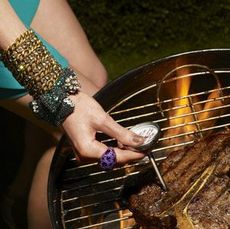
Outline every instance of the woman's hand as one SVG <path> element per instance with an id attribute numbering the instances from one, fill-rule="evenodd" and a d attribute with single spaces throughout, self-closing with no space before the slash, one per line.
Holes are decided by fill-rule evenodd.
<path id="1" fill-rule="evenodd" d="M 79 157 L 82 161 L 95 159 L 93 160 L 97 161 L 101 157 L 108 147 L 95 139 L 96 132 L 100 131 L 119 141 L 121 144 L 133 147 L 137 146 L 142 144 L 144 140 L 143 138 L 126 129 L 115 122 L 102 108 L 93 98 L 81 92 L 80 92 L 75 96 L 70 96 L 72 101 L 75 103 L 75 111 L 70 115 L 66 119 L 63 123 L 63 127 L 72 142 L 73 145 L 77 151 Z M 144 157 L 144 154 L 140 152 L 136 152 L 128 150 L 124 150 L 119 148 L 115 148 L 116 156 L 118 164 L 123 164 L 129 161 L 140 159 Z"/>

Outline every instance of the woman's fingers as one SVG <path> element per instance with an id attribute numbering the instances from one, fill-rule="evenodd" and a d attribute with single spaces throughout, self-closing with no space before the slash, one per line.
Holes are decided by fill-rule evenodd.
<path id="1" fill-rule="evenodd" d="M 145 154 L 141 153 L 142 152 L 138 152 L 127 150 L 122 150 L 118 148 L 115 148 L 116 155 L 117 159 L 117 163 L 120 164 L 124 164 L 134 160 L 139 160 L 145 157 Z"/>
<path id="2" fill-rule="evenodd" d="M 116 122 L 108 115 L 105 121 L 101 127 L 100 126 L 100 130 L 110 136 L 115 138 L 116 139 L 123 145 L 132 146 L 135 148 L 135 146 L 138 146 L 144 143 L 144 138 L 134 133 L 123 127 Z"/>
<path id="3" fill-rule="evenodd" d="M 86 161 L 99 160 L 102 156 L 108 149 L 106 145 L 96 140 L 95 137 L 97 131 L 101 131 L 106 134 L 116 139 L 120 142 L 122 147 L 125 146 L 130 146 L 130 148 L 134 148 L 144 143 L 144 138 L 143 138 L 128 130 L 121 126 L 117 123 L 107 114 L 104 111 L 101 107 L 95 100 L 88 96 L 82 93 L 79 93 L 78 96 L 72 98 L 76 105 L 76 109 L 74 113 L 68 116 L 66 120 L 63 123 L 63 127 L 68 135 L 74 146 L 81 161 Z M 126 149 L 115 148 L 115 151 L 118 164 L 123 164 L 133 160 L 137 160 L 143 158 L 145 155 L 139 152 L 135 152 L 130 150 L 125 147 Z M 112 149 L 112 154 L 114 154 Z"/>
<path id="4" fill-rule="evenodd" d="M 82 150 L 79 152 L 79 156 L 83 161 L 92 159 L 96 159 L 99 161 L 102 156 L 106 151 L 108 148 L 106 145 L 96 140 L 94 140 L 90 142 L 85 142 L 81 147 Z M 117 164 L 124 164 L 130 161 L 142 159 L 145 155 L 144 154 L 140 152 L 136 152 L 129 150 L 125 150 L 117 148 L 114 148 L 114 149 L 116 156 Z"/>

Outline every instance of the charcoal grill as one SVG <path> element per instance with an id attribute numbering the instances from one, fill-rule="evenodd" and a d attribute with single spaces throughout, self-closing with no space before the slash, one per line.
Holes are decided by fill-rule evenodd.
<path id="1" fill-rule="evenodd" d="M 158 162 L 166 158 L 168 153 L 176 149 L 182 148 L 191 144 L 198 139 L 214 131 L 230 126 L 230 114 L 229 110 L 230 104 L 230 49 L 215 49 L 190 52 L 172 56 L 146 64 L 128 72 L 109 84 L 98 93 L 95 97 L 107 112 L 120 124 L 128 128 L 141 122 L 154 121 L 160 126 L 162 133 L 158 143 L 151 151 Z M 147 158 L 126 165 L 108 172 L 102 171 L 98 168 L 97 163 L 89 164 L 78 164 L 65 136 L 64 136 L 58 146 L 52 162 L 49 178 L 48 193 L 50 217 L 54 228 L 100 228 L 104 229 L 121 228 L 126 229 L 135 227 L 135 223 L 132 217 L 132 213 L 120 206 L 120 195 L 125 179 L 129 176 L 135 176 L 149 164 Z M 97 138 L 109 146 L 115 146 L 117 141 L 99 132 Z"/>

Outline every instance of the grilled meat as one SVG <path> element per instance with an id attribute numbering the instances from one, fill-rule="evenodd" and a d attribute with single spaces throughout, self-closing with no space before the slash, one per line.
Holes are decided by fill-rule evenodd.
<path id="1" fill-rule="evenodd" d="M 152 175 L 152 171 L 148 171 L 140 175 L 136 181 L 134 193 L 128 197 L 128 207 L 132 212 L 137 223 L 145 228 L 157 229 L 170 228 L 191 229 L 189 228 L 210 229 L 230 229 L 230 180 L 229 176 L 230 164 L 230 130 L 213 134 L 195 143 L 191 146 L 179 151 L 172 152 L 167 159 L 162 162 L 160 166 L 160 170 L 168 187 L 168 191 L 164 192 L 160 185 Z M 133 190 L 133 184 L 128 191 Z"/>

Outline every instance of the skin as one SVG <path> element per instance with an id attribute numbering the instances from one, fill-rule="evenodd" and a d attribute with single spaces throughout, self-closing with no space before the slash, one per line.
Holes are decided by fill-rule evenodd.
<path id="1" fill-rule="evenodd" d="M 79 74 L 79 79 L 83 89 L 76 95 L 70 96 L 76 107 L 75 111 L 67 117 L 59 129 L 55 128 L 44 122 L 36 119 L 28 108 L 28 104 L 33 98 L 29 95 L 13 100 L 4 100 L 0 101 L 0 105 L 32 122 L 37 126 L 44 130 L 35 137 L 42 139 L 43 131 L 47 132 L 54 144 L 48 144 L 43 149 L 43 154 L 37 165 L 34 175 L 29 197 L 28 212 L 28 227 L 33 229 L 40 228 L 51 228 L 47 206 L 47 182 L 50 164 L 53 155 L 55 144 L 63 133 L 67 134 L 77 152 L 79 160 L 86 161 L 97 161 L 108 147 L 95 139 L 96 131 L 101 131 L 118 140 L 121 144 L 134 147 L 142 144 L 143 139 L 119 125 L 112 119 L 92 97 L 107 81 L 106 71 L 89 44 L 88 40 L 79 23 L 65 0 L 41 0 L 39 7 L 32 24 L 32 28 L 56 48 L 62 54 L 67 58 L 70 64 Z M 20 36 L 26 29 L 11 7 L 7 0 L 1 0 L 0 9 L 0 48 L 4 50 L 12 44 L 16 38 Z M 118 164 L 121 165 L 133 160 L 141 159 L 145 156 L 140 152 L 136 152 L 119 148 L 115 148 Z M 17 186 L 26 175 L 22 172 L 20 173 L 11 188 L 15 190 Z M 22 168 L 30 162 L 26 159 L 22 163 Z M 32 130 L 36 132 L 36 127 Z M 31 150 L 28 150 L 28 155 Z"/>

